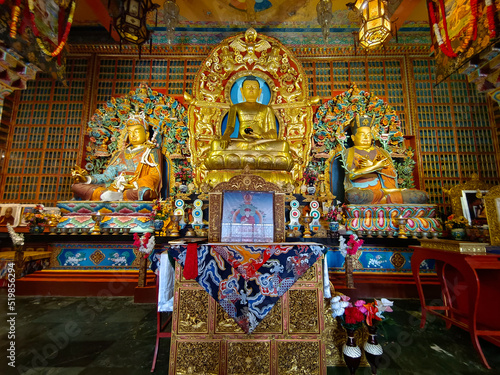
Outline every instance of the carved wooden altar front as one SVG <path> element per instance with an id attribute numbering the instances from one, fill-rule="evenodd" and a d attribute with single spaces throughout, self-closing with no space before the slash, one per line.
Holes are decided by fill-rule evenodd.
<path id="1" fill-rule="evenodd" d="M 181 266 L 177 263 L 175 273 L 176 280 L 171 342 L 169 374 L 295 374 L 299 373 L 316 374 L 326 374 L 326 350 L 327 334 L 325 327 L 321 261 L 318 261 L 285 293 L 270 312 L 251 334 L 246 334 L 215 300 L 208 295 L 196 281 L 183 279 Z"/>

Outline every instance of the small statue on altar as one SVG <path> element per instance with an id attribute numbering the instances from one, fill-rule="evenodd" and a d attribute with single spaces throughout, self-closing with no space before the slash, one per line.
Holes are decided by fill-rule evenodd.
<path id="1" fill-rule="evenodd" d="M 426 192 L 413 189 L 402 189 L 398 188 L 397 179 L 397 172 L 391 157 L 387 151 L 373 144 L 373 138 L 369 124 L 369 120 L 356 116 L 353 122 L 352 133 L 351 137 L 354 143 L 354 146 L 346 150 L 344 156 L 344 165 L 347 170 L 345 186 L 346 186 L 345 196 L 347 201 L 352 204 L 425 204 L 428 200 L 428 195 Z"/>
<path id="2" fill-rule="evenodd" d="M 161 180 L 160 161 L 160 153 L 156 144 L 148 140 L 148 125 L 143 115 L 131 115 L 126 123 L 129 145 L 124 149 L 116 152 L 112 157 L 105 171 L 101 174 L 88 175 L 87 171 L 79 167 L 75 167 L 72 172 L 73 181 L 72 190 L 76 198 L 95 201 L 119 201 L 123 200 L 134 201 L 149 201 L 157 198 Z"/>

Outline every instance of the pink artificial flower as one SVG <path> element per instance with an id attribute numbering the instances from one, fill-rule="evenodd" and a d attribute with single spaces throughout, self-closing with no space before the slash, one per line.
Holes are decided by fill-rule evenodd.
<path id="1" fill-rule="evenodd" d="M 350 301 L 350 297 L 346 295 L 342 295 L 340 296 L 342 301 L 345 302 L 346 302 Z"/>
<path id="2" fill-rule="evenodd" d="M 363 300 L 359 300 L 355 302 L 355 306 L 364 314 L 368 313 L 367 312 L 367 310 L 365 306 L 363 306 L 367 303 Z"/>

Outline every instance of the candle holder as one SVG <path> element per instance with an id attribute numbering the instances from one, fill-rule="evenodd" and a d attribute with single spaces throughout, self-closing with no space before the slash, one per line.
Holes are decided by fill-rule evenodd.
<path id="1" fill-rule="evenodd" d="M 177 237 L 180 235 L 179 232 L 179 223 L 181 220 L 183 216 L 184 215 L 176 215 L 174 214 L 170 216 L 172 220 L 173 224 L 173 226 L 172 230 L 170 234 L 171 237 Z"/>
<path id="2" fill-rule="evenodd" d="M 304 225 L 304 231 L 303 238 L 311 238 L 311 232 L 309 226 L 313 219 L 313 216 L 305 215 L 307 216 L 302 216 L 302 220 Z"/>
<path id="3" fill-rule="evenodd" d="M 91 235 L 100 235 L 100 224 L 102 220 L 102 216 L 101 216 L 99 211 L 98 210 L 97 214 L 92 214 L 91 217 L 94 222 L 94 227 L 93 227 Z"/>
<path id="4" fill-rule="evenodd" d="M 399 216 L 398 218 L 399 230 L 398 234 L 398 238 L 408 238 L 406 235 L 406 221 L 407 219 L 402 216 Z"/>

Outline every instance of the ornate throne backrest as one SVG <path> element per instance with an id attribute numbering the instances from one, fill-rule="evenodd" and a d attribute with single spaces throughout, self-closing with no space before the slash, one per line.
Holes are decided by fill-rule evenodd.
<path id="1" fill-rule="evenodd" d="M 292 172 L 294 180 L 300 178 L 303 169 L 308 160 L 311 147 L 312 121 L 312 110 L 308 92 L 308 80 L 299 61 L 276 39 L 259 34 L 252 28 L 245 32 L 226 39 L 213 49 L 202 65 L 195 78 L 192 95 L 186 94 L 186 99 L 190 104 L 188 109 L 189 125 L 189 143 L 195 183 L 199 186 L 207 172 L 203 163 L 210 148 L 211 141 L 221 136 L 221 125 L 232 104 L 231 95 L 231 88 L 242 77 L 252 75 L 263 80 L 269 88 L 270 98 L 269 104 L 273 109 L 279 125 L 279 139 L 288 140 L 296 163 Z"/>

